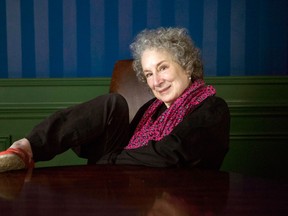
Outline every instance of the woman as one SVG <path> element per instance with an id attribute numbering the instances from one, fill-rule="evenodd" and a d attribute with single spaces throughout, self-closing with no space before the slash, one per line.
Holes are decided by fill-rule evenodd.
<path id="1" fill-rule="evenodd" d="M 36 126 L 27 137 L 13 143 L 11 147 L 0 154 L 0 171 L 4 171 L 27 168 L 34 161 L 48 160 L 72 147 L 81 156 L 87 158 L 90 164 L 124 164 L 143 165 L 157 167 L 182 166 L 194 166 L 204 168 L 219 169 L 228 150 L 230 117 L 227 105 L 222 99 L 215 96 L 215 89 L 211 86 L 206 86 L 202 78 L 203 74 L 199 51 L 194 45 L 185 29 L 175 28 L 159 28 L 154 30 L 145 30 L 138 34 L 135 40 L 130 46 L 134 58 L 133 66 L 139 80 L 146 82 L 155 97 L 140 108 L 129 126 L 128 119 L 128 107 L 124 98 L 117 94 L 104 95 L 82 104 L 57 112 Z"/>

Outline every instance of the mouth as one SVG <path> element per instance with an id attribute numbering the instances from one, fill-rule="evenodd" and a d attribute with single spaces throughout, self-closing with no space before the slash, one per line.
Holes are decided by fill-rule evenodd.
<path id="1" fill-rule="evenodd" d="M 167 93 L 167 92 L 170 88 L 170 86 L 168 86 L 159 90 L 156 91 L 160 94 L 163 94 Z"/>

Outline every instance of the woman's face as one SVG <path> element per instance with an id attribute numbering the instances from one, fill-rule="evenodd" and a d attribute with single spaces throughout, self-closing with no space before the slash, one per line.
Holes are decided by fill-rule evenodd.
<path id="1" fill-rule="evenodd" d="M 153 49 L 149 49 L 144 51 L 142 55 L 141 62 L 144 74 L 147 80 L 148 85 L 152 91 L 155 97 L 164 102 L 168 108 L 178 97 L 179 97 L 190 84 L 189 76 L 187 72 L 177 63 L 173 60 L 171 55 L 167 52 Z"/>

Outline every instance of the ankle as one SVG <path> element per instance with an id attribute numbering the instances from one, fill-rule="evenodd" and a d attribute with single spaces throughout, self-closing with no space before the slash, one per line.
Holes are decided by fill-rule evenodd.
<path id="1" fill-rule="evenodd" d="M 19 140 L 18 140 L 13 143 L 10 147 L 11 148 L 20 148 L 26 152 L 30 158 L 31 160 L 33 157 L 33 155 L 31 145 L 28 139 L 24 138 Z"/>

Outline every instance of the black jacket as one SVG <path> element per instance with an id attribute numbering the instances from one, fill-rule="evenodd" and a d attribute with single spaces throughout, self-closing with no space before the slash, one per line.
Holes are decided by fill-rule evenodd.
<path id="1" fill-rule="evenodd" d="M 219 169 L 228 150 L 229 144 L 230 116 L 228 106 L 224 100 L 216 96 L 212 96 L 208 98 L 192 112 L 185 117 L 182 122 L 177 125 L 170 134 L 166 136 L 160 141 L 149 141 L 148 145 L 140 148 L 129 150 L 124 150 L 111 158 L 111 161 L 116 164 L 121 164 L 142 165 L 156 167 L 169 167 L 173 166 L 180 167 L 192 166 L 213 169 Z M 141 107 L 131 123 L 131 136 L 132 134 L 145 111 L 153 101 L 153 99 Z M 162 108 L 158 113 L 158 115 L 166 109 L 164 104 Z"/>

